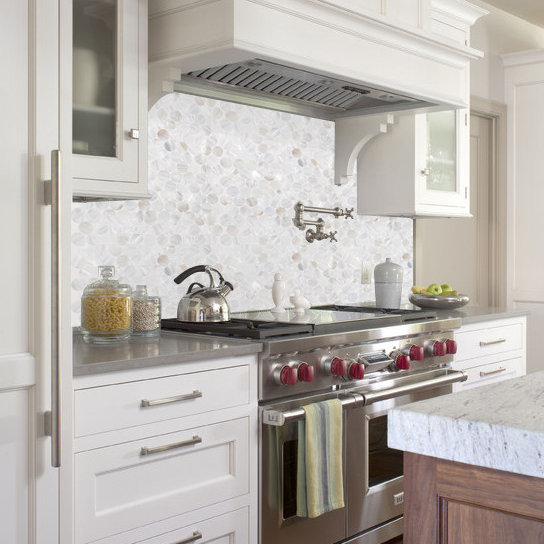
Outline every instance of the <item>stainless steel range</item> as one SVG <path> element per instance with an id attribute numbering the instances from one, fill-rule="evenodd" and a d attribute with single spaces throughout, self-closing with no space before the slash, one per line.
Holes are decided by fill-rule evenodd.
<path id="1" fill-rule="evenodd" d="M 387 411 L 394 406 L 451 392 L 451 384 L 466 379 L 465 374 L 450 367 L 457 348 L 453 333 L 461 324 L 459 319 L 437 319 L 435 313 L 416 310 L 392 312 L 352 306 L 329 306 L 310 309 L 300 316 L 292 311 L 277 315 L 266 312 L 235 313 L 231 322 L 190 324 L 190 332 L 202 332 L 259 339 L 265 345 L 259 359 L 259 399 L 261 424 L 260 479 L 261 544 L 329 544 L 343 542 L 355 544 L 378 544 L 387 542 L 402 534 L 403 470 L 403 453 L 387 447 Z M 297 517 L 297 473 L 298 421 L 305 416 L 302 406 L 331 398 L 341 399 L 343 409 L 343 447 L 344 507 L 311 519 Z M 163 320 L 163 327 L 188 328 L 174 320 Z"/>

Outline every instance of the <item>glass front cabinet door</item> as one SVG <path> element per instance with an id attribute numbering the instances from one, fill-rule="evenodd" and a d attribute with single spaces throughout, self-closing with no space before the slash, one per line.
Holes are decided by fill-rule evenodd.
<path id="1" fill-rule="evenodd" d="M 75 198 L 139 198 L 147 195 L 147 0 L 73 0 L 72 95 L 73 99 L 72 120 L 72 142 Z"/>
<path id="2" fill-rule="evenodd" d="M 460 216 L 470 216 L 469 203 L 469 138 L 468 115 L 467 110 L 449 110 L 415 115 L 415 143 L 416 215 L 433 215 L 437 212 Z"/>
<path id="3" fill-rule="evenodd" d="M 469 154 L 470 147 L 468 115 L 465 109 L 414 114 L 400 113 L 394 115 L 394 121 L 388 124 L 387 130 L 382 130 L 365 145 L 359 155 L 357 163 L 358 201 L 358 213 L 362 215 L 373 215 L 419 217 L 470 217 L 469 186 L 470 159 Z M 375 127 L 382 117 L 378 115 L 361 120 L 360 132 L 363 136 Z"/>

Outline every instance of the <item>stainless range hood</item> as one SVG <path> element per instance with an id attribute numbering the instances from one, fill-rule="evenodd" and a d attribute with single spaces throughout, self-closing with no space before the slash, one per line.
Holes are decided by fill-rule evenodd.
<path id="1" fill-rule="evenodd" d="M 482 56 L 479 52 L 445 34 L 439 32 L 456 24 L 468 36 L 470 25 L 485 12 L 463 0 L 390 0 L 383 2 L 372 0 L 203 0 L 149 0 L 149 43 L 150 105 L 166 92 L 178 91 L 328 119 L 433 106 L 453 108 L 467 107 L 469 96 L 469 60 Z"/>
<path id="2" fill-rule="evenodd" d="M 257 106 L 324 119 L 335 119 L 345 116 L 394 111 L 434 105 L 427 102 L 392 92 L 380 90 L 367 85 L 355 84 L 349 81 L 337 79 L 255 58 L 248 61 L 228 64 L 205 69 L 192 71 L 183 75 L 174 85 L 175 91 Z"/>

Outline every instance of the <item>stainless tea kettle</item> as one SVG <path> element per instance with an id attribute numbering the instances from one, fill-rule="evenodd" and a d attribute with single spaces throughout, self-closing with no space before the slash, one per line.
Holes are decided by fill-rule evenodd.
<path id="1" fill-rule="evenodd" d="M 189 287 L 186 295 L 181 298 L 178 305 L 177 318 L 180 321 L 193 322 L 221 322 L 230 320 L 230 312 L 228 303 L 225 298 L 233 289 L 232 284 L 225 281 L 223 277 L 219 271 L 206 265 L 197 265 L 186 270 L 174 279 L 175 283 L 179 284 L 192 275 L 199 272 L 206 272 L 210 279 L 210 287 L 205 287 L 197 282 L 193 282 Z M 219 280 L 219 285 L 215 284 L 211 271 L 217 273 Z"/>

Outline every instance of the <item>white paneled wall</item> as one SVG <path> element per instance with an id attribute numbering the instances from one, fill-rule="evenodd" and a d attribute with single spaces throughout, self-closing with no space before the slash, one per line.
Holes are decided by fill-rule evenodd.
<path id="1" fill-rule="evenodd" d="M 527 330 L 528 372 L 544 369 L 544 364 L 539 353 L 544 322 L 544 254 L 542 236 L 542 203 L 544 199 L 543 169 L 544 129 L 544 49 L 506 55 L 503 57 L 505 68 L 505 93 L 508 110 L 508 125 L 507 160 L 508 166 L 507 223 L 507 300 L 513 307 L 529 311 Z"/>
<path id="2" fill-rule="evenodd" d="M 275 272 L 282 272 L 289 293 L 298 287 L 312 303 L 370 300 L 374 298 L 374 287 L 360 284 L 362 263 L 369 262 L 371 267 L 389 257 L 403 266 L 405 283 L 402 296 L 406 301 L 412 281 L 412 220 L 403 218 L 357 217 L 353 220 L 324 216 L 328 230 L 337 230 L 338 243 L 323 241 L 310 244 L 293 224 L 294 205 L 299 200 L 308 205 L 328 207 L 356 207 L 356 185 L 334 186 L 334 123 L 294 115 L 174 93 L 164 97 L 152 107 L 149 117 L 149 182 L 150 200 L 73 204 L 72 248 L 73 278 L 73 324 L 80 325 L 79 300 L 84 286 L 95 278 L 99 264 L 114 264 L 122 281 L 147 284 L 150 292 L 162 296 L 163 316 L 174 317 L 179 297 L 186 291 L 187 286 L 176 287 L 172 279 L 184 269 L 197 264 L 209 264 L 218 268 L 236 288 L 228 297 L 233 311 L 272 307 L 270 290 Z"/>

